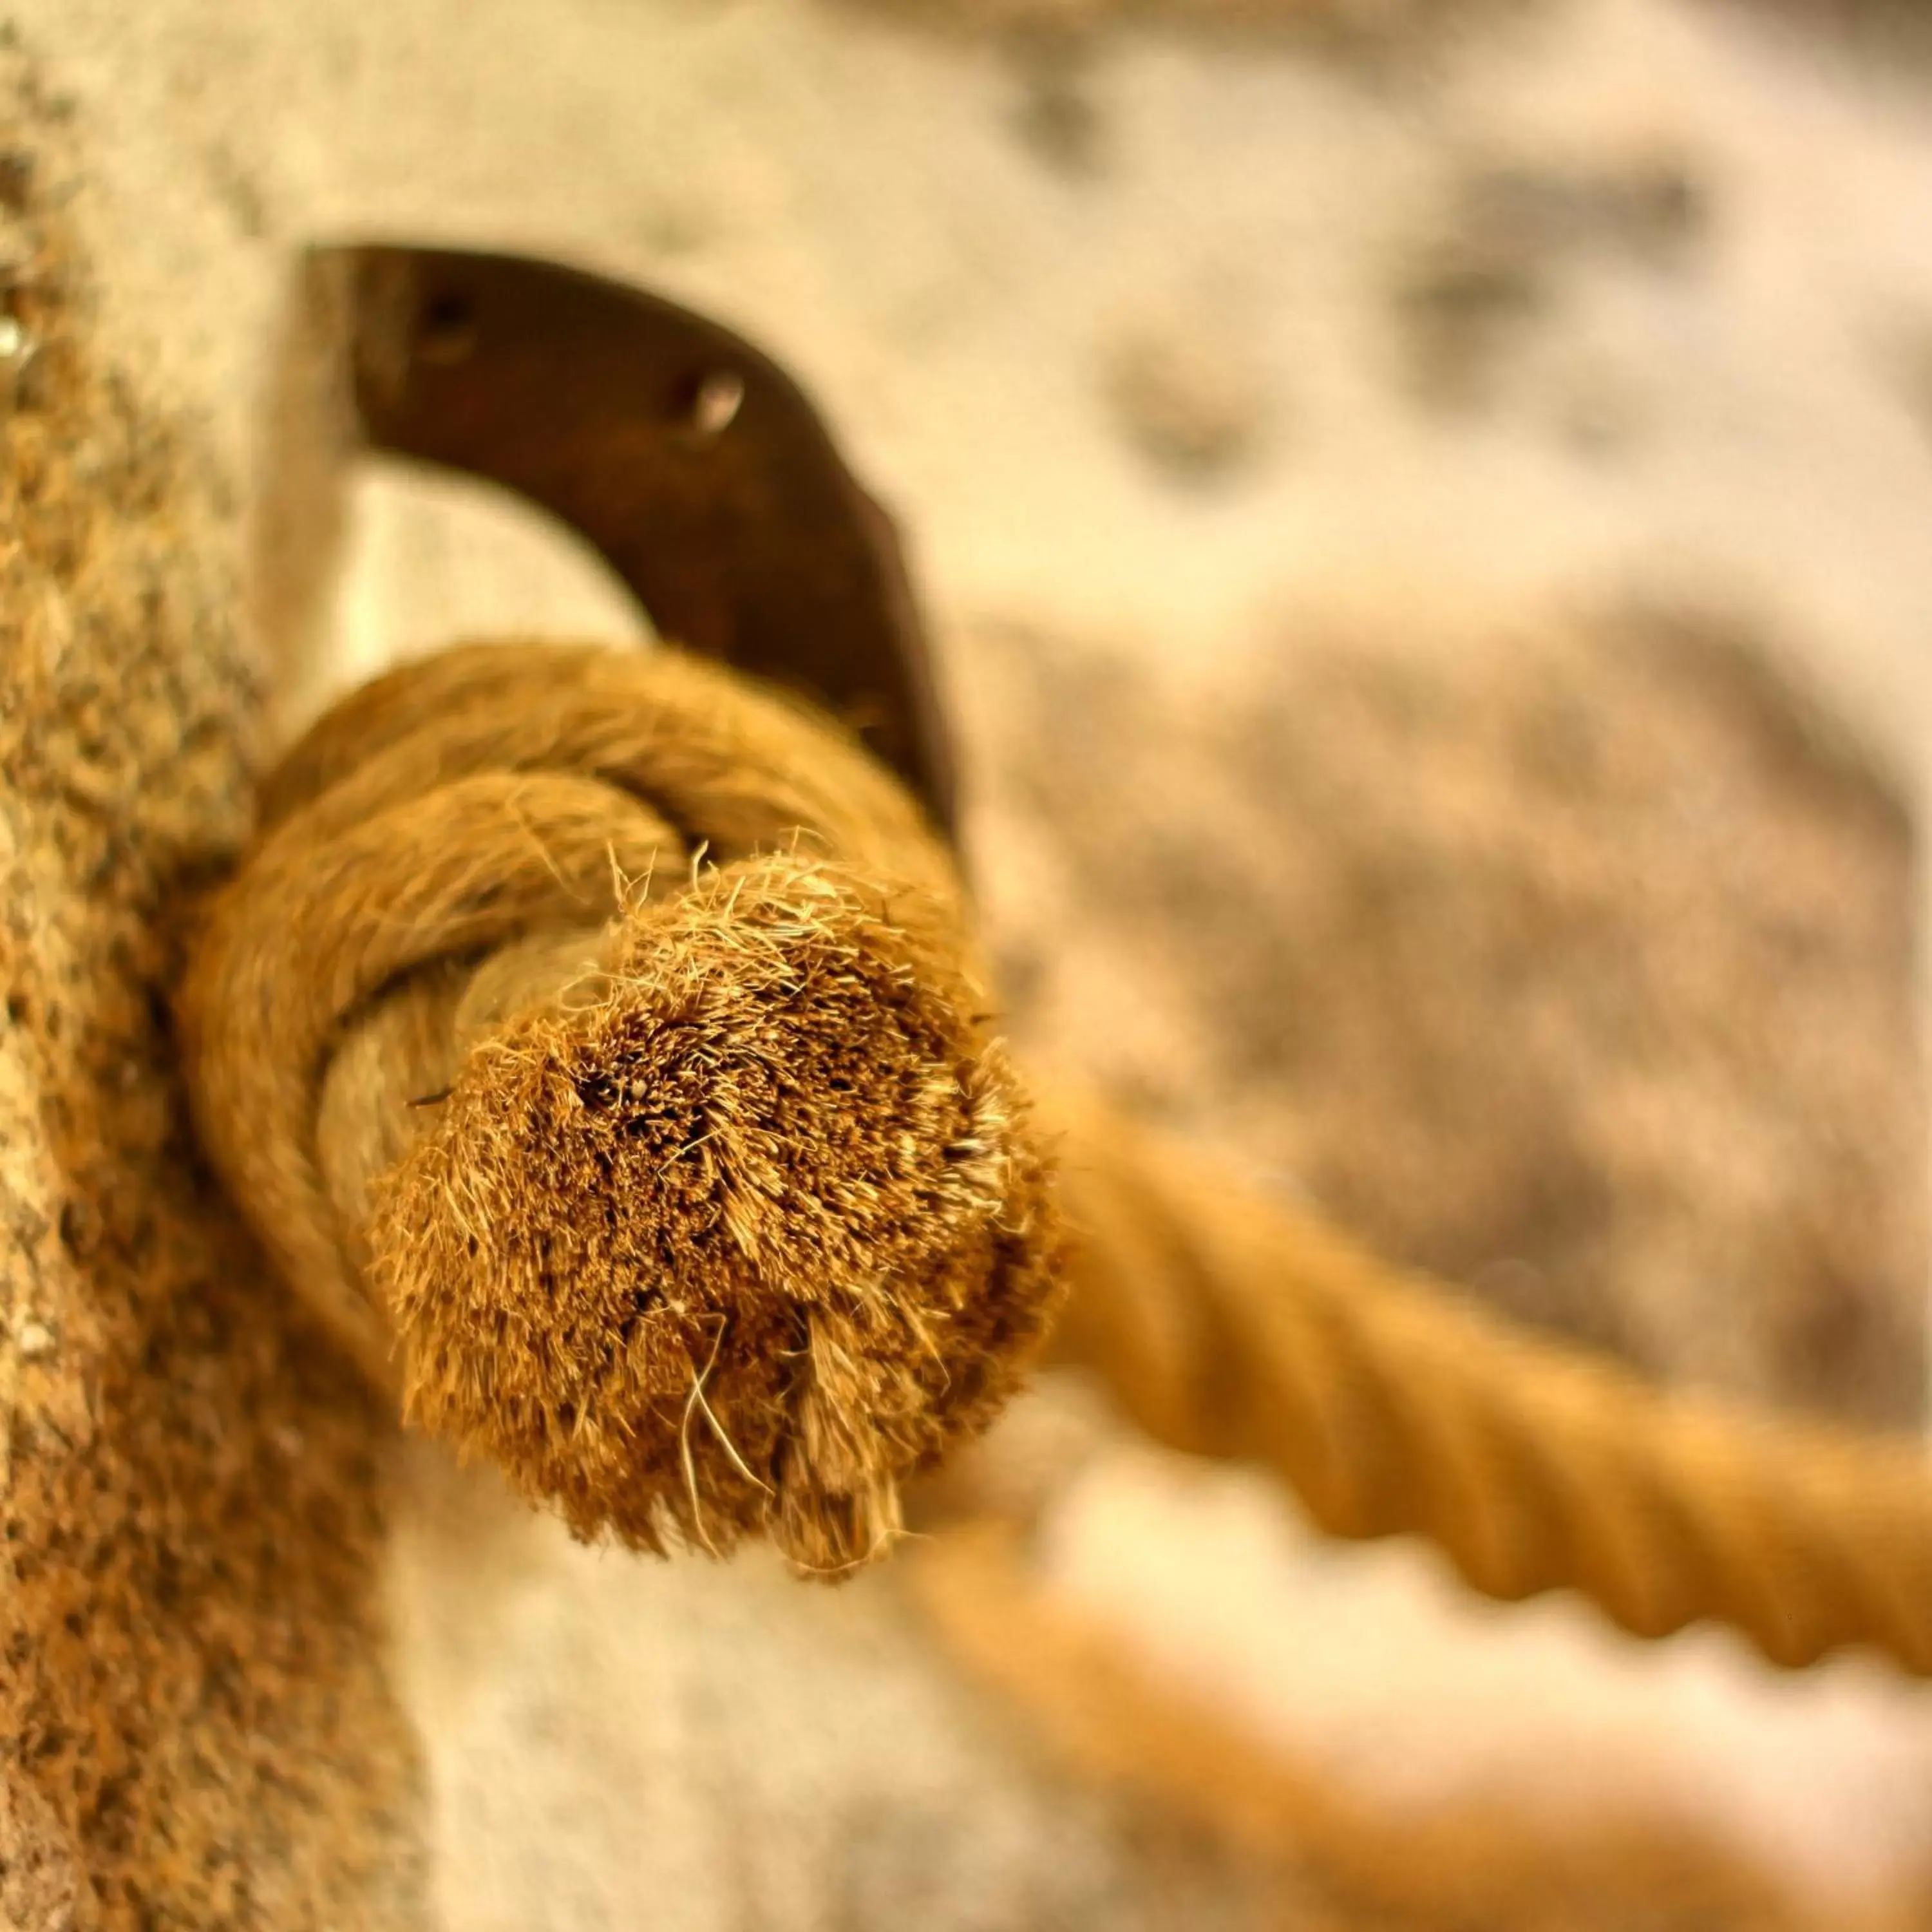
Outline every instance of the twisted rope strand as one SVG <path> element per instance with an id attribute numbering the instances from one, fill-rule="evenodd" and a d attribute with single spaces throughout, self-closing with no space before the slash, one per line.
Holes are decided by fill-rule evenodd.
<path id="1" fill-rule="evenodd" d="M 1478 1592 L 1508 1601 L 1564 1587 L 1582 1591 L 1630 1634 L 1658 1638 L 1705 1618 L 1732 1625 L 1775 1664 L 1802 1667 L 1845 1646 L 1872 1645 L 1917 1675 L 1932 1674 L 1932 1474 L 1918 1445 L 1748 1414 L 1656 1390 L 1611 1364 L 1508 1326 L 1436 1286 L 1378 1263 L 1312 1219 L 1233 1186 L 1202 1158 L 1142 1132 L 1094 1101 L 1063 1097 L 1065 1205 L 1075 1232 L 1073 1294 L 1058 1339 L 1061 1353 L 1097 1367 L 1148 1433 L 1182 1450 L 1255 1460 L 1286 1479 L 1325 1532 L 1356 1539 L 1414 1532 L 1437 1544 Z"/>

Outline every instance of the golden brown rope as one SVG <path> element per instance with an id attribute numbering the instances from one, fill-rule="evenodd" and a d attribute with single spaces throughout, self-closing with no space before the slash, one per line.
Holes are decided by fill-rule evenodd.
<path id="1" fill-rule="evenodd" d="M 1180 1686 L 1109 1617 L 1094 1612 L 1037 1573 L 1018 1524 L 987 1517 L 959 1524 L 910 1555 L 910 1588 L 952 1655 L 988 1689 L 1006 1699 L 1063 1761 L 1088 1778 L 1150 1802 L 1276 1874 L 1283 1897 L 1264 1923 L 1304 1932 L 1631 1932 L 1631 1928 L 1696 1928 L 1696 1932 L 1924 1932 L 1922 1888 L 1913 1883 L 1819 1899 L 1779 1874 L 1774 1862 L 1681 1815 L 1666 1794 L 1604 1794 L 1586 1811 L 1550 1815 L 1508 1790 L 1467 1792 L 1424 1802 L 1378 1803 L 1200 1686 Z"/>
<path id="2" fill-rule="evenodd" d="M 413 1416 L 560 1508 L 574 1528 L 659 1547 L 668 1532 L 712 1548 L 759 1529 L 808 1569 L 838 1570 L 880 1549 L 898 1527 L 897 1482 L 988 1419 L 1020 1373 L 1052 1311 L 1058 1246 L 1042 1160 L 986 1016 L 951 866 L 903 790 L 841 734 L 767 692 L 678 655 L 526 647 L 463 650 L 380 680 L 325 718 L 268 783 L 262 838 L 211 910 L 182 1004 L 191 1086 L 208 1150 L 288 1277 Z M 1609 1365 L 1516 1332 L 1376 1263 L 1315 1223 L 1229 1186 L 1206 1164 L 1087 1105 L 1069 1109 L 1067 1198 L 1080 1239 L 1062 1348 L 1098 1364 L 1144 1427 L 1184 1450 L 1256 1459 L 1283 1475 L 1333 1534 L 1430 1537 L 1478 1589 L 1504 1600 L 1572 1586 L 1640 1635 L 1719 1618 L 1786 1665 L 1862 1642 L 1932 1673 L 1932 1482 L 1918 1450 L 1666 1399 Z"/>
<path id="3" fill-rule="evenodd" d="M 258 845 L 209 909 L 180 1006 L 197 1123 L 211 1156 L 283 1270 L 360 1362 L 426 1426 L 500 1462 L 529 1495 L 557 1504 L 574 1528 L 659 1548 L 668 1534 L 715 1550 L 763 1530 L 806 1568 L 832 1572 L 874 1553 L 898 1528 L 897 1483 L 992 1414 L 1042 1329 L 1057 1270 L 1042 1168 L 1004 1054 L 988 1034 L 952 866 L 903 790 L 839 733 L 796 706 L 674 652 L 498 646 L 459 650 L 379 680 L 324 718 L 269 781 Z"/>
<path id="4" fill-rule="evenodd" d="M 1756 1416 L 1656 1390 L 1612 1364 L 1508 1325 L 1443 1288 L 1383 1265 L 1315 1220 L 1232 1184 L 1203 1158 L 1134 1128 L 1100 1104 L 1065 1100 L 1064 1204 L 1075 1236 L 1075 1282 L 1059 1345 L 1100 1370 L 1135 1420 L 1156 1438 L 1187 1451 L 1256 1460 L 1286 1478 L 1325 1532 L 1354 1539 L 1415 1532 L 1436 1543 L 1477 1591 L 1507 1601 L 1566 1586 L 1584 1592 L 1627 1631 L 1656 1638 L 1706 1618 L 1731 1624 L 1777 1664 L 1802 1666 L 1844 1646 L 1874 1645 L 1917 1674 L 1932 1674 L 1932 1472 L 1919 1445 Z"/>

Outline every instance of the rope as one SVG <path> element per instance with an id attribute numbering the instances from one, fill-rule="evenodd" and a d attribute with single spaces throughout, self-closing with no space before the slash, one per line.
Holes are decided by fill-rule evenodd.
<path id="1" fill-rule="evenodd" d="M 1139 1426 L 1183 1451 L 1257 1461 L 1286 1480 L 1326 1533 L 1357 1540 L 1414 1532 L 1436 1543 L 1477 1592 L 1508 1602 L 1563 1587 L 1581 1591 L 1631 1634 L 1659 1638 L 1705 1618 L 1732 1625 L 1775 1664 L 1803 1666 L 1844 1646 L 1874 1645 L 1916 1675 L 1932 1675 L 1932 1478 L 1920 1446 L 1738 1412 L 1656 1390 L 1612 1364 L 1504 1324 L 1446 1288 L 1384 1266 L 1316 1221 L 1232 1185 L 1201 1156 L 1147 1135 L 1091 1100 L 1063 1099 L 1065 1207 L 1074 1232 L 1074 1292 L 1058 1337 L 1062 1352 L 1098 1368 Z"/>
<path id="2" fill-rule="evenodd" d="M 325 717 L 266 784 L 261 838 L 208 911 L 180 1003 L 184 1059 L 202 1142 L 262 1241 L 321 1321 L 415 1421 L 501 1465 L 526 1496 L 558 1506 L 574 1529 L 657 1550 L 673 1539 L 720 1551 L 746 1533 L 770 1534 L 802 1568 L 835 1573 L 876 1552 L 898 1529 L 898 1484 L 994 1413 L 1043 1329 L 1056 1274 L 1054 1231 L 1022 1098 L 986 1018 L 950 862 L 898 784 L 842 736 L 802 710 L 679 654 L 505 646 L 460 650 L 378 681 Z"/>
<path id="3" fill-rule="evenodd" d="M 651 1548 L 768 1534 L 806 1570 L 836 1573 L 878 1552 L 898 1530 L 898 1484 L 988 1420 L 1022 1375 L 1053 1312 L 1061 1247 L 1036 1135 L 987 1016 L 952 868 L 904 792 L 841 734 L 777 697 L 678 654 L 513 646 L 464 649 L 378 681 L 326 717 L 268 781 L 260 842 L 208 911 L 181 1005 L 194 1112 L 210 1156 L 281 1269 L 322 1322 L 419 1424 L 492 1460 L 576 1528 Z M 1932 1484 L 1918 1450 L 1664 1396 L 1609 1365 L 1503 1327 L 1084 1101 L 1066 1102 L 1064 1196 L 1076 1233 L 1061 1352 L 1097 1365 L 1144 1429 L 1184 1450 L 1256 1460 L 1284 1477 L 1331 1534 L 1429 1537 L 1478 1591 L 1508 1600 L 1568 1586 L 1642 1636 L 1718 1618 L 1788 1666 L 1862 1642 L 1932 1675 Z"/>
<path id="4" fill-rule="evenodd" d="M 1263 1924 L 1351 1932 L 1924 1932 L 1924 1904 L 1911 1885 L 1809 1896 L 1766 1859 L 1630 1792 L 1549 1813 L 1504 1789 L 1380 1802 L 1199 1685 L 1178 1684 L 1114 1624 L 1041 1579 L 1016 1524 L 984 1518 L 959 1523 L 909 1554 L 910 1588 L 953 1658 L 1012 1706 L 1062 1761 L 1090 1782 L 1132 1793 L 1275 1873 L 1281 1894 Z"/>

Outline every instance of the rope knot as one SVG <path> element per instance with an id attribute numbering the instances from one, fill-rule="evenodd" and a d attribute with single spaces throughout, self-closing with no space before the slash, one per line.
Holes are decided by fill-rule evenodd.
<path id="1" fill-rule="evenodd" d="M 399 1394 L 410 1420 L 498 1465 L 583 1535 L 724 1550 L 748 1532 L 770 1534 L 801 1568 L 832 1574 L 878 1552 L 898 1528 L 898 1482 L 991 1418 L 1042 1334 L 1054 1295 L 1058 1244 L 1045 1166 L 1004 1052 L 989 1034 L 950 864 L 898 788 L 837 732 L 766 693 L 676 655 L 503 647 L 463 650 L 380 682 L 325 718 L 269 782 L 265 836 L 211 911 L 182 1003 L 196 1111 L 214 1159 L 292 1281 Z"/>

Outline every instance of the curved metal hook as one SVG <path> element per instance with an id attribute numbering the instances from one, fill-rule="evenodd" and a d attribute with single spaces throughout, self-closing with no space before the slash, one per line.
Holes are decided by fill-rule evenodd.
<path id="1" fill-rule="evenodd" d="M 314 250 L 315 268 L 341 277 L 349 296 L 349 355 L 355 408 L 370 447 L 469 472 L 511 488 L 559 517 L 602 553 L 664 634 L 748 671 L 801 690 L 841 717 L 916 790 L 949 836 L 956 829 L 954 771 L 927 649 L 892 521 L 850 474 L 825 425 L 801 389 L 771 359 L 722 326 L 657 297 L 581 272 L 521 257 L 395 246 L 359 246 Z"/>

